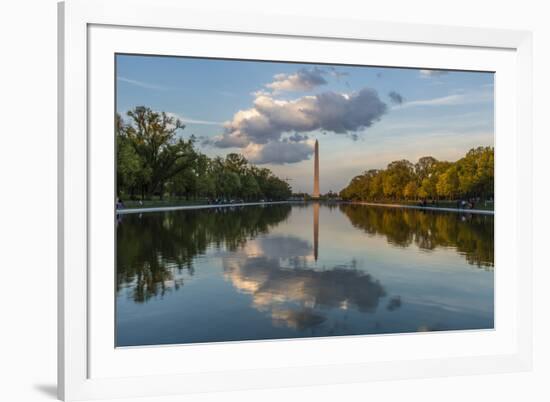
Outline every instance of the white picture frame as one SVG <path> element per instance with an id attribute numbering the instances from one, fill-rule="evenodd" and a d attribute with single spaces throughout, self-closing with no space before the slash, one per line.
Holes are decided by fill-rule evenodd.
<path id="1" fill-rule="evenodd" d="M 213 14 L 186 8 L 180 0 L 70 0 L 59 4 L 59 206 L 59 234 L 58 393 L 63 400 L 156 396 L 184 393 L 355 382 L 360 381 L 529 370 L 531 366 L 531 234 L 532 230 L 531 189 L 531 53 L 532 41 L 530 32 L 344 20 L 326 20 L 297 16 L 231 14 Z M 117 351 L 109 343 L 114 305 L 110 296 L 109 270 L 94 269 L 98 261 L 113 262 L 111 215 L 112 163 L 101 163 L 109 154 L 109 139 L 100 139 L 94 133 L 112 128 L 112 104 L 113 54 L 122 51 L 156 54 L 188 54 L 207 56 L 288 60 L 318 60 L 319 49 L 332 47 L 323 61 L 341 61 L 357 46 L 367 46 L 373 64 L 441 68 L 478 69 L 496 71 L 496 191 L 499 202 L 495 212 L 497 229 L 496 260 L 507 268 L 496 274 L 496 329 L 491 332 L 456 332 L 445 334 L 339 337 L 310 340 L 254 342 L 218 346 L 204 345 L 124 349 Z M 191 36 L 201 49 L 183 46 Z M 136 361 L 161 369 L 142 371 Z M 300 52 L 306 40 L 312 46 L 308 52 Z M 346 354 L 341 352 L 360 349 L 369 353 Z M 193 370 L 181 361 L 194 363 Z"/>

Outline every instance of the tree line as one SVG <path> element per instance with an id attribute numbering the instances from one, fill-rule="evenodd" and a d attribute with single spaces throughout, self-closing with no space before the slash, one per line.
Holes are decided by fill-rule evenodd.
<path id="1" fill-rule="evenodd" d="M 347 187 L 340 192 L 340 196 L 345 200 L 365 201 L 402 200 L 423 200 L 427 199 L 438 200 L 454 200 L 476 197 L 487 199 L 494 197 L 494 147 L 479 147 L 470 150 L 464 157 L 455 162 L 440 161 L 430 156 L 422 157 L 414 164 L 406 160 L 402 160 L 391 162 L 386 169 L 375 169 L 369 170 L 353 178 Z"/>
<path id="2" fill-rule="evenodd" d="M 244 156 L 232 152 L 224 158 L 218 157 L 211 158 L 197 150 L 195 146 L 196 139 L 193 135 L 187 140 L 178 135 L 178 131 L 184 129 L 185 125 L 178 119 L 163 112 L 157 112 L 147 107 L 139 106 L 127 112 L 126 121 L 120 114 L 116 115 L 115 130 L 116 136 L 117 180 L 117 196 L 122 199 L 142 200 L 155 198 L 194 199 L 200 198 L 253 200 L 258 199 L 280 200 L 288 198 L 291 194 L 291 189 L 288 183 L 274 175 L 271 170 L 250 164 Z"/>

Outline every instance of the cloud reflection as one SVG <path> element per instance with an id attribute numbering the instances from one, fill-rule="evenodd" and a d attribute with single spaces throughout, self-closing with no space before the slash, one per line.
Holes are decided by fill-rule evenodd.
<path id="1" fill-rule="evenodd" d="M 311 244 L 299 238 L 288 236 L 252 239 L 238 252 L 223 258 L 224 275 L 237 290 L 252 296 L 252 306 L 259 311 L 269 313 L 275 325 L 282 325 L 301 330 L 318 326 L 324 323 L 329 309 L 355 309 L 364 313 L 371 313 L 377 310 L 380 298 L 386 296 L 386 292 L 380 282 L 367 273 L 358 270 L 354 261 L 348 264 L 336 266 L 329 270 L 320 270 L 315 268 L 313 250 Z"/>

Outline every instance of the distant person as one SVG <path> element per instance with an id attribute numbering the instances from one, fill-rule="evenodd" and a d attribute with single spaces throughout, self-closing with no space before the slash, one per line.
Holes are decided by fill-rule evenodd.
<path id="1" fill-rule="evenodd" d="M 123 203 L 120 199 L 121 198 L 117 198 L 116 207 L 116 209 L 122 209 L 124 208 L 124 204 Z"/>

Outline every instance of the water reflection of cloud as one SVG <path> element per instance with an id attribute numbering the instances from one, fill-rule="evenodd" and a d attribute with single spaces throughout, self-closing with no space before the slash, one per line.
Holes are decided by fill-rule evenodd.
<path id="1" fill-rule="evenodd" d="M 239 292 L 251 295 L 253 307 L 260 311 L 269 313 L 275 325 L 284 325 L 300 330 L 317 326 L 325 322 L 327 310 L 334 309 L 346 310 L 353 308 L 361 312 L 370 313 L 376 311 L 380 299 L 387 294 L 381 284 L 370 275 L 356 269 L 353 262 L 336 266 L 329 270 L 316 270 L 309 266 L 312 249 L 311 244 L 301 239 L 289 236 L 262 238 L 249 241 L 243 250 L 223 259 L 224 275 Z"/>
<path id="2" fill-rule="evenodd" d="M 263 256 L 269 258 L 280 258 L 307 257 L 313 254 L 312 244 L 305 240 L 291 236 L 275 235 L 277 236 L 263 237 L 248 241 L 243 248 L 244 253 L 249 257 Z"/>
<path id="3" fill-rule="evenodd" d="M 282 309 L 274 308 L 271 312 L 273 323 L 277 326 L 287 326 L 298 330 L 302 330 L 314 327 L 322 323 L 327 319 L 322 315 L 317 313 L 311 309 L 305 309 L 297 311 L 290 309 Z"/>

